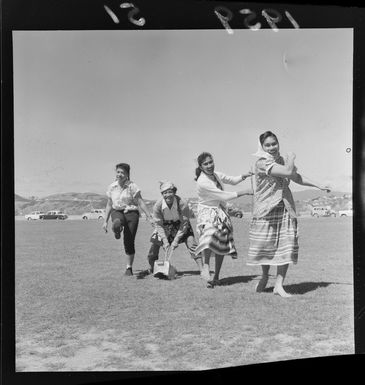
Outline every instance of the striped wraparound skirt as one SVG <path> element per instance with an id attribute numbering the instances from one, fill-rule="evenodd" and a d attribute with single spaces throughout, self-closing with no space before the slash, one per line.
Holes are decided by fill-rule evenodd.
<path id="1" fill-rule="evenodd" d="M 230 255 L 233 259 L 237 259 L 237 251 L 234 244 L 232 223 L 228 214 L 224 208 L 220 207 L 216 208 L 217 207 L 198 206 L 197 219 L 197 231 L 199 238 L 199 242 L 194 254 L 197 255 L 206 249 L 210 249 L 214 253 L 220 255 Z"/>
<path id="2" fill-rule="evenodd" d="M 250 244 L 248 254 L 247 265 L 282 265 L 290 263 L 297 263 L 299 246 L 298 245 L 298 234 L 297 219 L 290 217 L 288 212 L 285 207 L 283 200 L 281 203 L 272 210 L 264 218 L 253 218 L 250 225 Z"/>

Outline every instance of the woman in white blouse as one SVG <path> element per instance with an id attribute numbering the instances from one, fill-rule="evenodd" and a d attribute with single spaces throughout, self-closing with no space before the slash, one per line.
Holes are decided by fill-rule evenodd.
<path id="1" fill-rule="evenodd" d="M 231 255 L 232 259 L 237 259 L 237 252 L 234 244 L 232 223 L 226 208 L 226 201 L 245 195 L 253 195 L 245 191 L 231 192 L 225 191 L 223 184 L 227 184 L 236 185 L 252 175 L 252 173 L 244 174 L 233 177 L 214 171 L 215 167 L 213 158 L 210 153 L 204 152 L 198 156 L 197 161 L 199 166 L 196 170 L 196 175 L 198 199 L 197 226 L 197 232 L 199 236 L 199 243 L 195 251 L 196 255 L 203 252 L 203 267 L 201 275 L 208 283 L 206 287 L 211 288 L 219 284 L 219 275 L 223 260 L 224 255 Z M 213 279 L 211 279 L 209 265 L 211 255 L 215 258 L 215 270 Z"/>
<path id="2" fill-rule="evenodd" d="M 132 267 L 135 254 L 135 239 L 139 221 L 139 207 L 145 212 L 146 216 L 152 225 L 154 224 L 152 217 L 141 195 L 141 191 L 135 183 L 130 180 L 130 166 L 125 163 L 120 163 L 116 165 L 116 181 L 110 185 L 106 193 L 108 199 L 106 207 L 105 221 L 102 228 L 107 232 L 108 220 L 111 215 L 112 221 L 112 229 L 116 239 L 120 239 L 122 230 L 123 234 L 124 247 L 127 258 L 127 263 L 125 275 L 129 276 L 133 275 Z"/>

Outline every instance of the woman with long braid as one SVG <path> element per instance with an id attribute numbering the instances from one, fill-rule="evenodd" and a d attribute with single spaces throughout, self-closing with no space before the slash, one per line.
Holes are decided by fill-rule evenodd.
<path id="1" fill-rule="evenodd" d="M 197 232 L 199 236 L 199 243 L 195 251 L 196 255 L 203 253 L 203 267 L 201 275 L 207 282 L 207 287 L 212 289 L 215 285 L 219 285 L 219 275 L 223 260 L 224 255 L 230 255 L 233 259 L 237 259 L 237 252 L 234 244 L 232 223 L 226 208 L 226 201 L 245 195 L 253 195 L 244 191 L 230 192 L 224 190 L 224 184 L 228 184 L 235 185 L 245 180 L 251 173 L 239 175 L 234 177 L 226 175 L 220 172 L 215 172 L 215 167 L 213 158 L 210 153 L 204 152 L 197 157 L 198 167 L 196 170 L 196 176 L 198 200 L 197 223 Z M 211 279 L 209 265 L 211 257 L 215 257 L 215 270 L 213 278 Z"/>

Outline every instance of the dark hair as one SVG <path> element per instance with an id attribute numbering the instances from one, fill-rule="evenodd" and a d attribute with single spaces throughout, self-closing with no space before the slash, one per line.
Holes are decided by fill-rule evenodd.
<path id="1" fill-rule="evenodd" d="M 129 180 L 130 174 L 130 165 L 126 163 L 118 163 L 115 167 L 116 171 L 119 168 L 123 169 L 127 174 Z"/>
<path id="2" fill-rule="evenodd" d="M 277 142 L 278 142 L 277 136 L 273 133 L 271 131 L 268 131 L 264 132 L 264 133 L 260 135 L 259 140 L 260 140 L 260 144 L 263 145 L 264 141 L 269 137 L 274 137 Z"/>
<path id="3" fill-rule="evenodd" d="M 201 165 L 207 157 L 209 157 L 213 158 L 213 157 L 210 153 L 206 152 L 203 152 L 198 156 L 197 161 L 199 166 L 201 166 Z M 202 171 L 200 167 L 197 167 L 195 171 L 196 176 L 197 177 L 193 179 L 197 180 L 198 179 Z"/>

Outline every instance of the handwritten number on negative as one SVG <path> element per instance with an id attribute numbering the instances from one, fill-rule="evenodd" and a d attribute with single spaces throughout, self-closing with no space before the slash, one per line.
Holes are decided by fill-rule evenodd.
<path id="1" fill-rule="evenodd" d="M 228 8 L 223 6 L 215 7 L 214 12 L 222 24 L 229 34 L 233 34 L 233 31 L 229 23 L 233 18 L 233 12 Z M 282 16 L 279 12 L 274 9 L 262 9 L 261 14 L 264 18 L 270 27 L 276 32 L 278 31 L 277 24 L 282 20 Z M 259 30 L 261 27 L 261 22 L 253 23 L 254 19 L 257 17 L 256 13 L 250 9 L 242 9 L 238 12 L 243 15 L 246 15 L 243 22 L 246 28 L 253 30 Z M 293 17 L 288 11 L 285 11 L 285 15 L 290 22 L 294 28 L 298 29 L 299 25 Z"/>
<path id="2" fill-rule="evenodd" d="M 137 18 L 134 17 L 141 11 L 132 3 L 126 3 L 126 2 L 120 4 L 120 8 L 124 9 L 133 8 L 128 12 L 127 16 L 129 21 L 135 25 L 139 26 L 140 27 L 144 26 L 146 22 L 145 18 L 141 17 L 137 19 Z M 107 13 L 112 19 L 114 23 L 119 24 L 119 20 L 117 16 L 108 6 L 104 5 L 104 8 Z"/>

